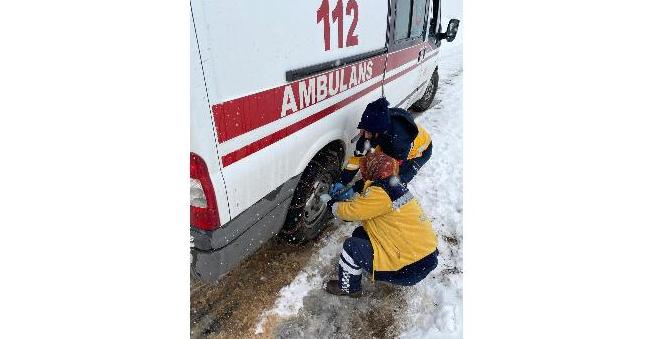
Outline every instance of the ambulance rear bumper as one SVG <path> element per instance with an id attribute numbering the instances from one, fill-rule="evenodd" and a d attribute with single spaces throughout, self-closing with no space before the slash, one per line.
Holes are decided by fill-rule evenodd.
<path id="1" fill-rule="evenodd" d="M 191 268 L 192 274 L 205 281 L 216 281 L 256 251 L 263 244 L 279 232 L 284 224 L 287 212 L 292 199 L 292 194 L 299 179 L 299 174 L 282 185 L 223 227 L 213 231 L 207 231 L 191 228 L 191 233 L 193 240 L 193 246 L 191 250 L 192 259 Z"/>

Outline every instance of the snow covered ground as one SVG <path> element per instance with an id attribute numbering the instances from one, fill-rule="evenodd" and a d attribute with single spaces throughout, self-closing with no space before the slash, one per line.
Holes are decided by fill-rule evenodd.
<path id="1" fill-rule="evenodd" d="M 407 290 L 405 300 L 409 303 L 404 319 L 402 338 L 453 338 L 462 337 L 462 281 L 463 263 L 462 248 L 463 242 L 462 219 L 462 58 L 462 46 L 460 40 L 458 44 L 446 44 L 440 63 L 440 87 L 434 107 L 418 117 L 416 121 L 424 126 L 431 134 L 434 144 L 431 161 L 424 166 L 410 184 L 410 189 L 421 203 L 425 210 L 433 219 L 433 223 L 439 239 L 440 260 L 437 268 L 422 282 Z"/>
<path id="2" fill-rule="evenodd" d="M 357 224 L 338 222 L 335 231 L 319 241 L 318 250 L 292 282 L 281 290 L 273 307 L 262 314 L 256 329 L 257 334 L 267 333 L 271 328 L 275 335 L 282 338 L 313 337 L 348 337 L 367 329 L 373 337 L 394 336 L 405 338 L 462 338 L 462 279 L 463 275 L 462 186 L 462 40 L 460 35 L 453 43 L 443 43 L 439 66 L 440 84 L 433 106 L 427 111 L 418 115 L 415 120 L 424 126 L 432 136 L 434 147 L 431 159 L 421 170 L 409 186 L 432 220 L 438 237 L 440 254 L 438 267 L 424 280 L 414 287 L 397 287 L 381 283 L 372 284 L 365 277 L 363 281 L 365 297 L 357 300 L 333 297 L 322 290 L 323 283 L 335 275 L 335 262 L 345 237 L 349 236 Z M 273 319 L 273 325 L 269 324 L 269 319 Z"/>

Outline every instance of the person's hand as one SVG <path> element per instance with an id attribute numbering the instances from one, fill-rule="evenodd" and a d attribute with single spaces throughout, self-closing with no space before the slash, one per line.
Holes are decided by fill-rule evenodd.
<path id="1" fill-rule="evenodd" d="M 330 196 L 325 194 L 326 198 L 322 200 L 325 202 L 326 200 L 326 207 L 331 213 L 332 211 L 332 207 L 335 203 L 351 199 L 355 192 L 354 192 L 353 188 L 346 188 L 344 185 L 338 192 L 337 194 Z M 321 195 L 321 199 L 323 198 Z"/>
<path id="2" fill-rule="evenodd" d="M 350 188 L 337 194 L 337 198 L 342 201 L 349 200 L 351 199 L 355 192 L 354 192 L 353 188 Z"/>
<path id="3" fill-rule="evenodd" d="M 344 191 L 344 190 L 346 186 L 339 182 L 335 182 L 331 187 L 329 191 L 329 195 L 333 198 L 334 198 L 339 194 Z"/>

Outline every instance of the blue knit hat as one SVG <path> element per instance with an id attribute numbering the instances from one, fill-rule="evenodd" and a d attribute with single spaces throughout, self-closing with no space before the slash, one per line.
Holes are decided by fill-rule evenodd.
<path id="1" fill-rule="evenodd" d="M 389 130 L 391 123 L 388 111 L 389 103 L 383 96 L 381 98 L 368 104 L 364 112 L 358 125 L 358 128 L 374 133 L 383 133 Z"/>

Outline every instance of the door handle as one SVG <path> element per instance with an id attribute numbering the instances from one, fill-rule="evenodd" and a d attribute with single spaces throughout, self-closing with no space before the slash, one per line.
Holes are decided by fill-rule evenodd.
<path id="1" fill-rule="evenodd" d="M 418 59 L 418 62 L 422 62 L 420 61 L 423 60 L 425 56 L 426 50 L 425 48 L 419 51 Z"/>

